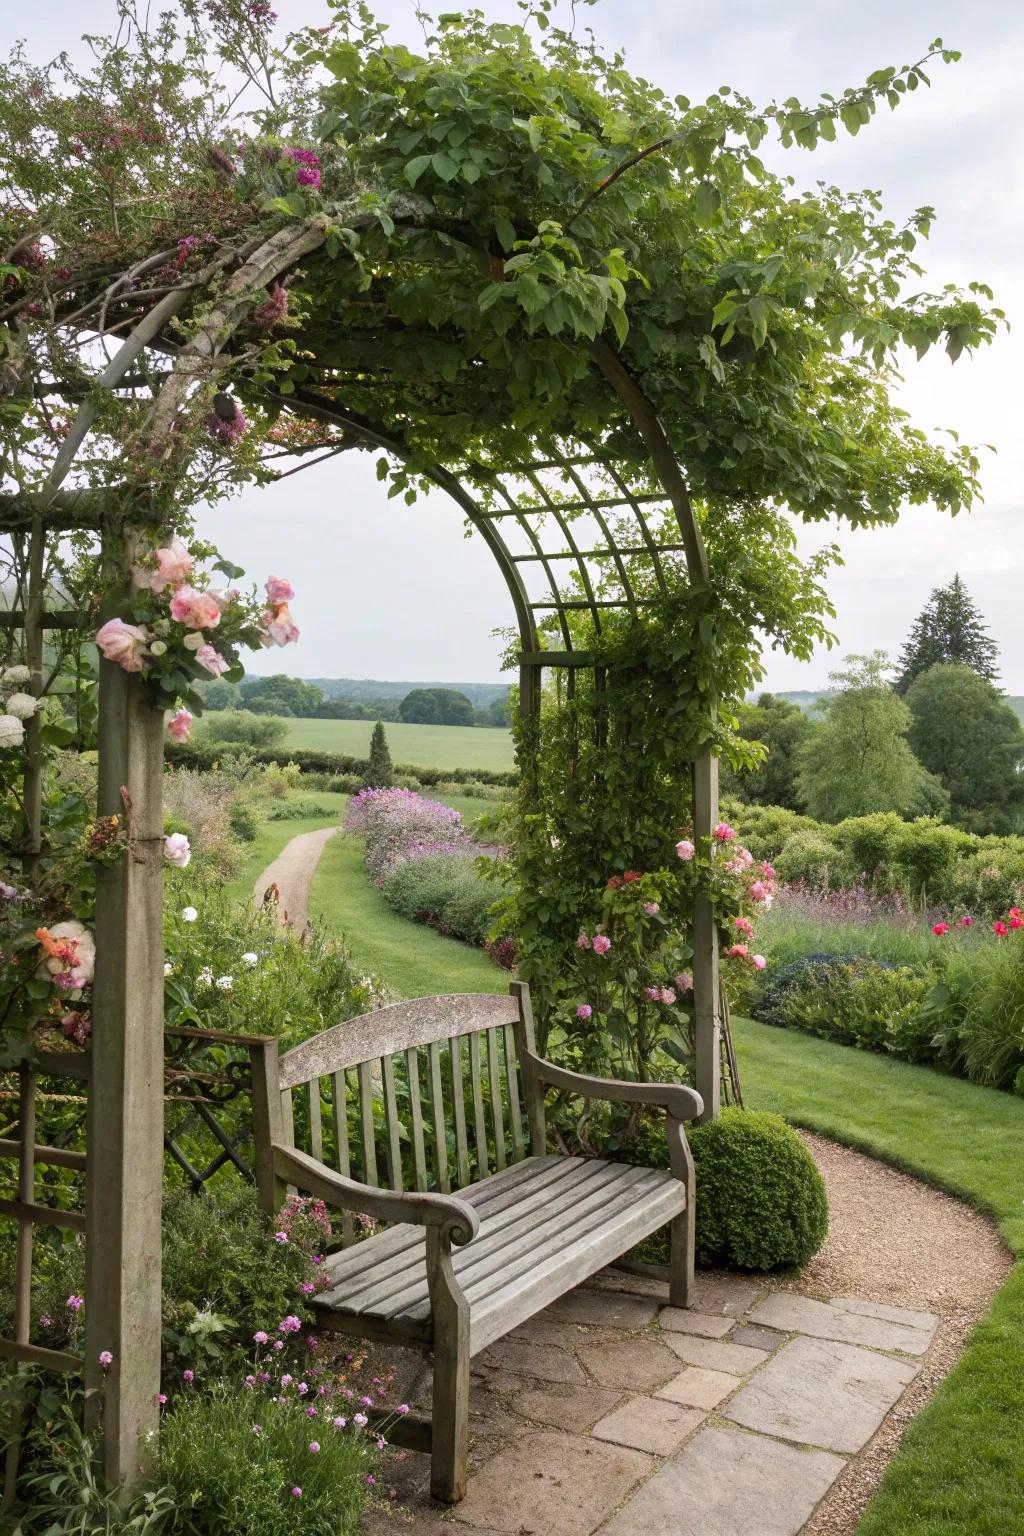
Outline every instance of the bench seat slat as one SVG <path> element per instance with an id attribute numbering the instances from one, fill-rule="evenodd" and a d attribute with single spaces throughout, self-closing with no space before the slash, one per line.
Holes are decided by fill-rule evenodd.
<path id="1" fill-rule="evenodd" d="M 464 1192 L 481 1216 L 481 1230 L 473 1243 L 452 1253 L 455 1270 L 470 1307 L 471 1349 L 477 1352 L 680 1213 L 685 1203 L 685 1189 L 671 1173 L 635 1166 L 553 1156 L 529 1159 Z M 430 1314 L 422 1229 L 404 1225 L 369 1239 L 342 1255 L 343 1275 L 332 1260 L 332 1287 L 313 1303 L 325 1326 L 343 1331 L 346 1315 L 358 1324 L 374 1321 L 386 1332 L 421 1338 Z"/>

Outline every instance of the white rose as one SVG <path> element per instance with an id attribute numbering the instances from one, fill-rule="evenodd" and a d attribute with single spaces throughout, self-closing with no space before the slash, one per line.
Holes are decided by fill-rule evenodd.
<path id="1" fill-rule="evenodd" d="M 69 920 L 55 925 L 48 930 L 50 939 L 56 941 L 65 940 L 72 941 L 75 946 L 75 956 L 70 968 L 76 986 L 81 987 L 92 981 L 94 973 L 96 948 L 93 934 L 78 920 Z M 41 969 L 53 976 L 69 971 L 68 962 L 51 955 L 43 963 Z"/>
<path id="2" fill-rule="evenodd" d="M 23 721 L 32 717 L 39 706 L 40 701 L 33 696 L 23 692 L 15 692 L 8 698 L 6 706 L 7 713 Z"/>
<path id="3" fill-rule="evenodd" d="M 23 665 L 15 665 L 0 673 L 0 678 L 7 686 L 19 686 L 28 683 L 30 679 L 30 669 Z"/>
<path id="4" fill-rule="evenodd" d="M 198 910 L 192 906 L 188 906 L 182 909 L 181 915 L 182 921 L 189 923 L 197 921 L 198 915 Z"/>
<path id="5" fill-rule="evenodd" d="M 12 714 L 2 713 L 0 717 L 0 749 L 21 747 L 24 739 L 24 727 L 21 719 Z"/>

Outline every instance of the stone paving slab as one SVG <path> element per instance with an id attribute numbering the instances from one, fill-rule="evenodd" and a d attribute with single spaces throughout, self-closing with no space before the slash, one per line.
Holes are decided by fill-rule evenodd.
<path id="1" fill-rule="evenodd" d="M 841 1309 L 806 1296 L 778 1291 L 761 1301 L 749 1314 L 751 1321 L 791 1332 L 797 1332 L 816 1338 L 831 1339 L 872 1348 L 921 1355 L 928 1349 L 938 1319 L 933 1317 L 929 1327 L 911 1326 L 906 1323 Z"/>
<path id="2" fill-rule="evenodd" d="M 725 1417 L 747 1428 L 800 1443 L 848 1453 L 860 1451 L 918 1371 L 918 1365 L 837 1341 L 802 1337 L 789 1342 L 754 1379 L 735 1396 L 723 1411 Z"/>
<path id="3" fill-rule="evenodd" d="M 760 1436 L 713 1427 L 701 1430 L 643 1486 L 601 1530 L 601 1536 L 741 1536 L 795 1536 L 845 1464 L 839 1457 L 820 1451 L 804 1451 Z"/>
<path id="4" fill-rule="evenodd" d="M 592 1431 L 593 1437 L 664 1457 L 677 1450 L 687 1436 L 700 1426 L 707 1415 L 703 1410 L 656 1398 L 633 1397 L 598 1423 Z"/>
<path id="5" fill-rule="evenodd" d="M 678 1357 L 691 1364 L 701 1366 L 739 1376 L 747 1375 L 765 1362 L 769 1357 L 767 1352 L 721 1341 L 682 1334 L 664 1333 L 664 1340 Z"/>
<path id="6" fill-rule="evenodd" d="M 899 1307 L 847 1297 L 831 1298 L 828 1304 L 834 1308 L 867 1317 L 882 1319 L 934 1332 L 939 1320 L 935 1313 Z"/>
<path id="7" fill-rule="evenodd" d="M 520 1392 L 510 1400 L 515 1411 L 528 1419 L 570 1431 L 579 1432 L 588 1430 L 618 1406 L 625 1393 L 617 1388 L 605 1389 L 589 1385 L 583 1388 L 559 1386 L 544 1390 L 538 1388 Z"/>
<path id="8" fill-rule="evenodd" d="M 652 1322 L 658 1311 L 658 1300 L 624 1293 L 580 1288 L 566 1294 L 547 1308 L 543 1316 L 579 1325 L 598 1326 L 635 1330 L 645 1328 Z"/>
<path id="9" fill-rule="evenodd" d="M 721 1338 L 735 1327 L 736 1320 L 730 1316 L 722 1314 L 708 1314 L 692 1309 L 669 1307 L 662 1308 L 659 1314 L 659 1323 L 663 1329 L 711 1338 Z"/>
<path id="10" fill-rule="evenodd" d="M 678 1374 L 679 1367 L 677 1355 L 656 1336 L 628 1336 L 582 1344 L 578 1351 L 579 1359 L 599 1385 L 643 1392 L 654 1391 Z"/>
<path id="11" fill-rule="evenodd" d="M 583 1384 L 586 1380 L 585 1374 L 573 1355 L 557 1347 L 506 1338 L 489 1347 L 476 1359 L 490 1370 L 494 1370 L 496 1380 L 499 1372 L 536 1377 L 542 1380 L 567 1384 Z"/>
<path id="12" fill-rule="evenodd" d="M 638 1451 L 548 1429 L 527 1434 L 491 1458 L 469 1482 L 468 1492 L 457 1511 L 459 1523 L 518 1536 L 589 1536 L 641 1478 L 654 1469 L 658 1462 Z"/>
<path id="13" fill-rule="evenodd" d="M 741 1379 L 733 1375 L 699 1367 L 689 1367 L 659 1390 L 658 1396 L 684 1405 L 708 1410 L 713 1409 L 741 1385 Z"/>
<path id="14" fill-rule="evenodd" d="M 749 1324 L 743 1324 L 733 1329 L 729 1336 L 729 1342 L 770 1352 L 774 1352 L 786 1339 L 786 1334 L 777 1330 Z"/>

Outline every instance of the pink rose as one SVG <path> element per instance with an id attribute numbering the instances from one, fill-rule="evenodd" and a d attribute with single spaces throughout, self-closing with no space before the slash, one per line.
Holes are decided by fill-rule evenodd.
<path id="1" fill-rule="evenodd" d="M 590 941 L 589 937 L 585 932 L 581 932 L 578 936 L 576 943 L 577 949 L 586 950 L 590 948 Z"/>
<path id="2" fill-rule="evenodd" d="M 611 940 L 606 936 L 602 934 L 595 934 L 592 943 L 592 948 L 595 954 L 600 955 L 606 954 L 611 948 Z"/>
<path id="3" fill-rule="evenodd" d="M 670 1006 L 676 1003 L 676 993 L 670 988 L 662 988 L 660 999 L 663 1004 Z"/>
<path id="4" fill-rule="evenodd" d="M 754 881 L 749 888 L 749 894 L 752 900 L 759 902 L 763 901 L 767 893 L 767 887 L 760 881 Z"/>
<path id="5" fill-rule="evenodd" d="M 179 709 L 168 723 L 168 732 L 174 741 L 183 742 L 188 741 L 194 716 L 186 709 Z"/>
<path id="6" fill-rule="evenodd" d="M 678 991 L 684 994 L 691 991 L 693 986 L 693 978 L 691 973 L 682 971 L 674 977 L 676 987 Z"/>
<path id="7" fill-rule="evenodd" d="M 179 868 L 186 868 L 191 858 L 191 851 L 188 837 L 181 833 L 175 833 L 166 837 L 164 841 L 164 848 L 165 856 L 169 862 Z"/>
<path id="8" fill-rule="evenodd" d="M 661 989 L 653 986 L 649 986 L 644 989 L 643 994 L 646 1000 L 653 1002 L 657 1002 L 661 1001 Z"/>
<path id="9" fill-rule="evenodd" d="M 116 662 L 126 672 L 137 673 L 142 671 L 148 655 L 147 647 L 150 637 L 144 628 L 123 622 L 120 618 L 112 618 L 105 623 L 96 634 L 95 642 L 106 660 Z"/>
<path id="10" fill-rule="evenodd" d="M 647 902 L 643 904 L 643 911 L 649 916 L 656 915 L 660 910 L 660 905 L 656 902 Z"/>
<path id="11" fill-rule="evenodd" d="M 202 645 L 195 651 L 196 661 L 214 677 L 218 677 L 225 673 L 229 670 L 229 664 L 211 644 L 207 643 Z"/>
<path id="12" fill-rule="evenodd" d="M 296 595 L 291 583 L 285 578 L 271 576 L 265 584 L 265 588 L 269 602 L 273 605 L 290 602 Z"/>
<path id="13" fill-rule="evenodd" d="M 718 841 L 724 843 L 733 839 L 736 835 L 734 829 L 728 824 L 724 822 L 720 822 L 713 828 L 713 837 Z"/>
<path id="14" fill-rule="evenodd" d="M 744 936 L 749 937 L 753 934 L 753 925 L 749 919 L 741 916 L 736 918 L 734 922 L 735 929 Z"/>
<path id="15" fill-rule="evenodd" d="M 576 1017 L 582 1020 L 587 1020 L 591 1018 L 593 1010 L 591 1006 L 587 1004 L 581 1004 L 576 1009 Z"/>
<path id="16" fill-rule="evenodd" d="M 183 584 L 191 573 L 195 561 L 178 535 L 174 536 L 168 546 L 156 549 L 154 553 L 157 563 L 156 570 L 139 573 L 140 585 L 148 586 L 155 592 L 163 592 L 167 586 L 177 587 Z"/>
<path id="17" fill-rule="evenodd" d="M 728 947 L 725 952 L 726 958 L 735 959 L 746 959 L 749 953 L 748 946 L 738 943 Z"/>
<path id="18" fill-rule="evenodd" d="M 220 608 L 211 594 L 207 592 L 198 592 L 188 585 L 180 587 L 174 594 L 170 602 L 170 612 L 173 619 L 194 630 L 214 628 L 220 623 Z"/>
<path id="19" fill-rule="evenodd" d="M 679 858 L 684 861 L 689 861 L 694 857 L 695 851 L 695 844 L 686 838 L 676 844 L 676 851 Z"/>
<path id="20" fill-rule="evenodd" d="M 282 647 L 299 639 L 300 632 L 291 615 L 287 602 L 280 602 L 274 610 L 267 610 L 261 616 L 266 634 L 272 643 Z"/>
<path id="21" fill-rule="evenodd" d="M 758 970 L 763 970 L 767 965 L 766 957 L 760 954 L 754 954 L 751 958 L 752 965 Z"/>

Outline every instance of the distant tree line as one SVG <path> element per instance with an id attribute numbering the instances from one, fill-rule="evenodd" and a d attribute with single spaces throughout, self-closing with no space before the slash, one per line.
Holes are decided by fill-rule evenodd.
<path id="1" fill-rule="evenodd" d="M 445 687 L 412 689 L 403 698 L 387 697 L 365 699 L 329 698 L 318 684 L 279 674 L 269 677 L 247 679 L 240 684 L 214 680 L 202 687 L 208 708 L 212 712 L 243 711 L 265 716 L 357 720 L 493 727 L 507 727 L 510 723 L 510 706 L 507 692 L 484 709 L 478 709 L 463 692 Z"/>
<path id="2" fill-rule="evenodd" d="M 977 833 L 1024 832 L 1024 725 L 997 687 L 996 648 L 958 575 L 947 587 L 936 589 L 913 627 L 894 669 L 883 652 L 848 657 L 846 667 L 830 675 L 834 688 L 807 714 L 789 701 L 767 693 L 739 707 L 739 733 L 767 749 L 759 766 L 737 772 L 723 764 L 723 789 L 750 803 L 779 805 L 830 823 L 883 810 L 910 817 L 930 814 Z"/>

